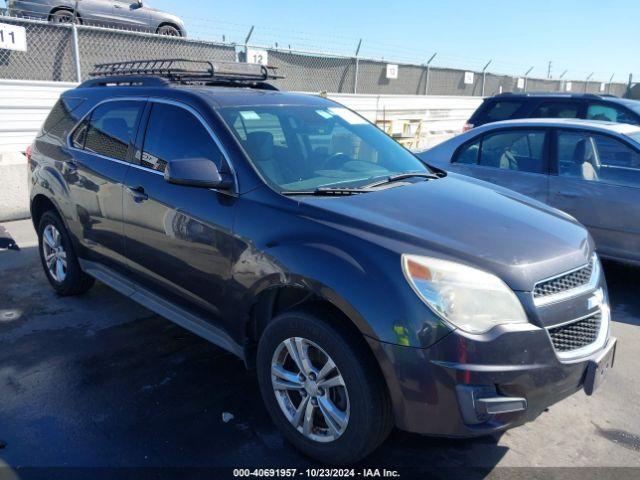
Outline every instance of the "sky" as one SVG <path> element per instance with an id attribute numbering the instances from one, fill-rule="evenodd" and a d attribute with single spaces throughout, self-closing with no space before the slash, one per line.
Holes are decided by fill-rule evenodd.
<path id="1" fill-rule="evenodd" d="M 391 61 L 424 63 L 436 52 L 432 65 L 480 70 L 491 59 L 488 71 L 522 76 L 532 66 L 531 77 L 546 78 L 550 61 L 552 78 L 557 78 L 566 70 L 565 79 L 582 80 L 593 72 L 593 80 L 608 81 L 613 73 L 616 82 L 626 82 L 632 72 L 636 81 L 640 78 L 639 50 L 640 44 L 640 1 L 636 0 L 474 0 L 404 0 L 399 2 L 375 0 L 238 0 L 234 1 L 204 0 L 149 0 L 148 5 L 180 15 L 186 21 L 189 37 L 243 43 L 251 25 L 256 26 L 250 43 L 313 51 L 353 54 L 362 38 L 361 56 Z"/>

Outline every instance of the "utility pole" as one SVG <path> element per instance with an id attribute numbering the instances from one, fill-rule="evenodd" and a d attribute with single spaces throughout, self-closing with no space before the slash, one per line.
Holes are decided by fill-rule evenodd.
<path id="1" fill-rule="evenodd" d="M 486 71 L 489 66 L 492 62 L 492 60 L 488 60 L 490 61 L 486 64 L 482 70 L 482 81 L 481 96 L 484 97 L 485 95 L 485 87 L 486 75 Z"/>
<path id="2" fill-rule="evenodd" d="M 426 64 L 426 80 L 425 91 L 425 95 L 428 95 L 429 87 L 430 67 L 431 62 L 432 62 L 437 55 L 436 51 L 429 59 Z"/>
<path id="3" fill-rule="evenodd" d="M 551 74 L 552 66 L 552 61 L 549 61 L 548 63 L 547 78 L 550 79 L 552 78 Z"/>

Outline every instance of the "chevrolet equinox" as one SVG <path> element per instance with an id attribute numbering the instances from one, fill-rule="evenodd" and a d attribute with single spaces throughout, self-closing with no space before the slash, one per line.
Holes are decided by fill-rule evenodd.
<path id="1" fill-rule="evenodd" d="M 326 98 L 278 91 L 272 84 L 273 70 L 257 65 L 165 60 L 98 65 L 91 79 L 62 95 L 29 151 L 31 210 L 44 272 L 58 295 L 80 295 L 97 279 L 153 311 L 240 357 L 249 368 L 255 368 L 266 408 L 286 439 L 306 454 L 325 463 L 346 464 L 364 457 L 384 441 L 392 427 L 433 436 L 470 437 L 501 431 L 532 420 L 552 404 L 582 389 L 591 395 L 613 363 L 616 340 L 610 336 L 610 313 L 603 271 L 588 232 L 569 215 L 514 192 L 428 166 L 358 114 Z"/>

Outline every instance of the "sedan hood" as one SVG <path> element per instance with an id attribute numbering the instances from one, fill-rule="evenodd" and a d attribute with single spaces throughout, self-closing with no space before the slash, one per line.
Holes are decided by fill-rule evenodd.
<path id="1" fill-rule="evenodd" d="M 472 179 L 450 173 L 446 178 L 415 183 L 346 197 L 299 197 L 298 201 L 316 211 L 308 215 L 322 221 L 322 211 L 329 214 L 325 220 L 333 226 L 398 252 L 429 255 L 465 263 L 496 274 L 514 290 L 531 291 L 538 281 L 586 264 L 592 254 L 593 246 L 586 229 L 566 214 L 515 192 Z M 336 215 L 342 220 L 335 221 Z"/>

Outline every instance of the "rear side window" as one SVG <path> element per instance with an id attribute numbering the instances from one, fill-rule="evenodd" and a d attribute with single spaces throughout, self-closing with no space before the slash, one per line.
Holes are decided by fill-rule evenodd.
<path id="1" fill-rule="evenodd" d="M 592 120 L 610 121 L 610 122 L 634 124 L 639 124 L 638 120 L 624 109 L 609 105 L 594 103 L 588 106 L 586 118 Z"/>
<path id="2" fill-rule="evenodd" d="M 546 138 L 545 130 L 512 130 L 487 135 L 483 138 L 479 160 L 480 165 L 509 170 L 533 173 L 545 173 L 544 147 Z"/>
<path id="3" fill-rule="evenodd" d="M 454 160 L 455 163 L 464 164 L 477 164 L 480 147 L 480 141 L 479 139 L 475 141 L 462 147 L 459 151 Z"/>
<path id="4" fill-rule="evenodd" d="M 84 127 L 82 123 L 74 133 L 72 137 L 75 144 L 84 141 L 84 149 L 97 154 L 117 160 L 126 161 L 128 149 L 134 138 L 136 127 L 144 107 L 144 102 L 126 101 L 115 101 L 106 103 L 97 107 L 91 115 L 88 126 Z M 86 127 L 86 134 L 82 131 Z"/>
<path id="5" fill-rule="evenodd" d="M 523 101 L 516 101 L 500 100 L 495 102 L 489 106 L 484 115 L 484 119 L 491 122 L 496 121 L 505 120 L 513 118 L 514 114 L 523 106 Z"/>
<path id="6" fill-rule="evenodd" d="M 192 113 L 178 106 L 160 103 L 155 103 L 152 108 L 146 132 L 142 156 L 139 160 L 140 165 L 163 173 L 168 163 L 184 159 L 205 158 L 214 162 L 220 170 L 222 163 L 223 155 L 206 128 Z"/>
<path id="7" fill-rule="evenodd" d="M 580 104 L 576 102 L 544 102 L 535 109 L 531 116 L 533 118 L 578 118 L 580 108 Z"/>

